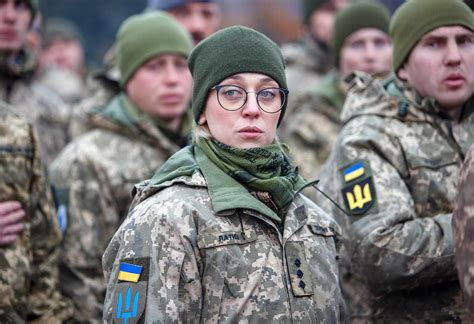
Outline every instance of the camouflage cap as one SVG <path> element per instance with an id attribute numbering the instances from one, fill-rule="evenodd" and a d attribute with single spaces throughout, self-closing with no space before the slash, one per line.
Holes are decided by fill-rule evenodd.
<path id="1" fill-rule="evenodd" d="M 217 2 L 214 0 L 148 0 L 147 9 L 150 10 L 167 10 L 193 2 L 208 3 Z"/>
<path id="2" fill-rule="evenodd" d="M 408 0 L 396 11 L 391 20 L 390 27 L 390 33 L 393 43 L 393 69 L 396 73 L 407 59 L 411 51 L 425 34 L 439 27 L 456 25 L 465 27 L 474 31 L 474 19 L 472 11 L 462 0 Z"/>

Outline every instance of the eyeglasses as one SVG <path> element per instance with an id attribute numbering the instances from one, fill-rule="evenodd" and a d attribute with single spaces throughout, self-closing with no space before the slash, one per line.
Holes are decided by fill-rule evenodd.
<path id="1" fill-rule="evenodd" d="M 261 110 L 267 113 L 277 113 L 284 107 L 289 90 L 282 88 L 266 88 L 257 92 L 247 91 L 241 87 L 236 85 L 217 85 L 210 89 L 216 90 L 217 99 L 222 108 L 229 111 L 235 111 L 241 109 L 246 104 L 249 93 L 255 93 L 258 105 Z"/>

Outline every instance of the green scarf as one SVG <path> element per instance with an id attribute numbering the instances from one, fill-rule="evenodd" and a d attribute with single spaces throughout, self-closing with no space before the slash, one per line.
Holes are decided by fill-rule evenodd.
<path id="1" fill-rule="evenodd" d="M 244 149 L 235 148 L 213 140 L 199 139 L 197 145 L 215 165 L 225 173 L 234 179 L 250 191 L 270 193 L 272 202 L 276 205 L 273 209 L 280 218 L 281 223 L 288 210 L 296 192 L 305 185 L 304 179 L 298 175 L 296 168 L 292 167 L 282 150 L 280 145 L 276 144 L 256 148 Z"/>

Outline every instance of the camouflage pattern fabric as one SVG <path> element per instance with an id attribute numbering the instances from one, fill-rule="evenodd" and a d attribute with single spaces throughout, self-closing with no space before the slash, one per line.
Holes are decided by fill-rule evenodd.
<path id="1" fill-rule="evenodd" d="M 70 107 L 56 94 L 51 90 L 43 86 L 34 80 L 32 76 L 34 63 L 33 59 L 20 60 L 14 63 L 5 62 L 4 58 L 0 58 L 0 100 L 7 102 L 16 108 L 19 113 L 27 118 L 34 126 L 38 133 L 42 154 L 43 160 L 48 166 L 59 152 L 66 144 L 69 140 L 68 130 L 70 115 Z"/>
<path id="2" fill-rule="evenodd" d="M 73 107 L 69 129 L 70 138 L 75 138 L 83 134 L 92 129 L 91 123 L 89 123 L 90 115 L 93 111 L 101 108 L 107 106 L 111 99 L 120 92 L 120 87 L 117 81 L 112 80 L 104 74 L 101 74 L 89 77 L 86 83 L 85 97 Z"/>
<path id="3" fill-rule="evenodd" d="M 15 108 L 9 108 L 4 103 L 0 104 L 0 201 L 15 200 L 20 202 L 26 211 L 25 228 L 18 240 L 10 246 L 0 247 L 0 323 L 23 323 L 27 321 L 42 323 L 61 323 L 72 315 L 72 309 L 70 303 L 63 298 L 59 292 L 58 271 L 58 249 L 61 239 L 61 234 L 58 224 L 49 186 L 45 178 L 43 166 L 40 159 L 37 138 L 31 125 L 14 112 Z"/>
<path id="4" fill-rule="evenodd" d="M 336 215 L 346 228 L 351 241 L 341 263 L 345 268 L 344 288 L 355 321 L 403 322 L 426 321 L 437 322 L 466 320 L 456 276 L 451 222 L 454 202 L 457 194 L 458 174 L 465 155 L 474 140 L 474 103 L 472 99 L 464 105 L 461 119 L 455 122 L 442 117 L 440 108 L 429 99 L 421 99 L 405 84 L 396 80 L 382 82 L 365 74 L 359 73 L 351 76 L 349 93 L 342 112 L 342 119 L 345 123 L 329 159 L 323 168 L 320 188 L 344 207 L 350 216 L 346 217 L 323 197 L 318 200 L 326 211 Z"/>
<path id="5" fill-rule="evenodd" d="M 121 108 L 114 99 L 109 106 L 90 114 L 90 122 L 94 129 L 71 142 L 61 153 L 51 166 L 51 179 L 57 188 L 61 203 L 67 208 L 68 226 L 63 245 L 61 259 L 64 269 L 61 273 L 62 278 L 61 283 L 66 295 L 72 299 L 75 305 L 75 319 L 83 321 L 98 321 L 102 315 L 102 307 L 105 291 L 101 261 L 102 255 L 109 241 L 126 215 L 132 198 L 130 193 L 136 183 L 152 176 L 154 171 L 179 148 L 174 142 L 163 134 L 151 121 L 137 124 L 128 124 L 120 119 Z"/>
<path id="6" fill-rule="evenodd" d="M 291 115 L 300 108 L 295 102 L 303 95 L 317 88 L 321 82 L 325 74 L 329 72 L 333 66 L 329 53 L 325 50 L 309 35 L 306 35 L 292 43 L 284 44 L 281 48 L 286 64 L 286 72 L 288 88 L 290 92 L 288 99 L 287 113 Z M 286 121 L 291 120 L 286 118 Z M 283 119 L 283 126 L 285 121 Z"/>
<path id="7" fill-rule="evenodd" d="M 305 95 L 300 97 L 295 103 L 299 108 L 297 112 L 290 118 L 284 128 L 280 128 L 280 140 L 290 146 L 290 156 L 293 164 L 298 166 L 299 171 L 302 176 L 309 180 L 316 179 L 319 174 L 320 169 L 328 157 L 336 140 L 338 134 L 342 127 L 342 123 L 340 116 L 345 98 L 345 86 L 334 71 L 325 77 L 318 89 L 314 89 Z"/>
<path id="8" fill-rule="evenodd" d="M 181 176 L 157 186 L 149 185 L 145 182 L 138 186 L 133 209 L 111 241 L 103 257 L 103 266 L 108 284 L 104 310 L 104 322 L 124 323 L 125 317 L 134 324 L 139 320 L 149 323 L 265 323 L 270 321 L 281 323 L 338 323 L 341 302 L 335 239 L 338 227 L 323 211 L 302 195 L 297 195 L 286 216 L 284 226 L 280 229 L 267 217 L 253 210 L 239 209 L 227 210 L 218 214 L 214 212 L 206 181 L 198 169 L 190 176 Z M 131 264 L 140 267 L 142 273 L 137 277 L 128 276 L 126 267 Z"/>
<path id="9" fill-rule="evenodd" d="M 465 300 L 471 314 L 471 320 L 474 320 L 474 272 L 473 268 L 474 252 L 474 242 L 473 238 L 474 228 L 474 146 L 472 146 L 467 155 L 460 174 L 460 178 L 459 193 L 457 199 L 457 204 L 453 218 L 453 229 L 456 251 L 456 262 L 460 284 L 464 294 Z"/>

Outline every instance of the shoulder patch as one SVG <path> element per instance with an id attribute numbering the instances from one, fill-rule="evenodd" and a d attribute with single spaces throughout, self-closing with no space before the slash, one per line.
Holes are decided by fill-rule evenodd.
<path id="1" fill-rule="evenodd" d="M 117 282 L 113 300 L 113 307 L 112 312 L 115 323 L 131 324 L 138 323 L 142 315 L 146 305 L 146 300 L 149 270 L 149 264 L 150 258 L 137 258 L 133 259 L 124 259 L 120 260 Z"/>
<path id="2" fill-rule="evenodd" d="M 355 216 L 363 215 L 374 208 L 372 208 L 376 203 L 376 192 L 370 168 L 367 163 L 360 161 L 356 161 L 351 164 L 340 169 L 343 184 L 341 192 L 347 209 L 349 213 Z"/>

